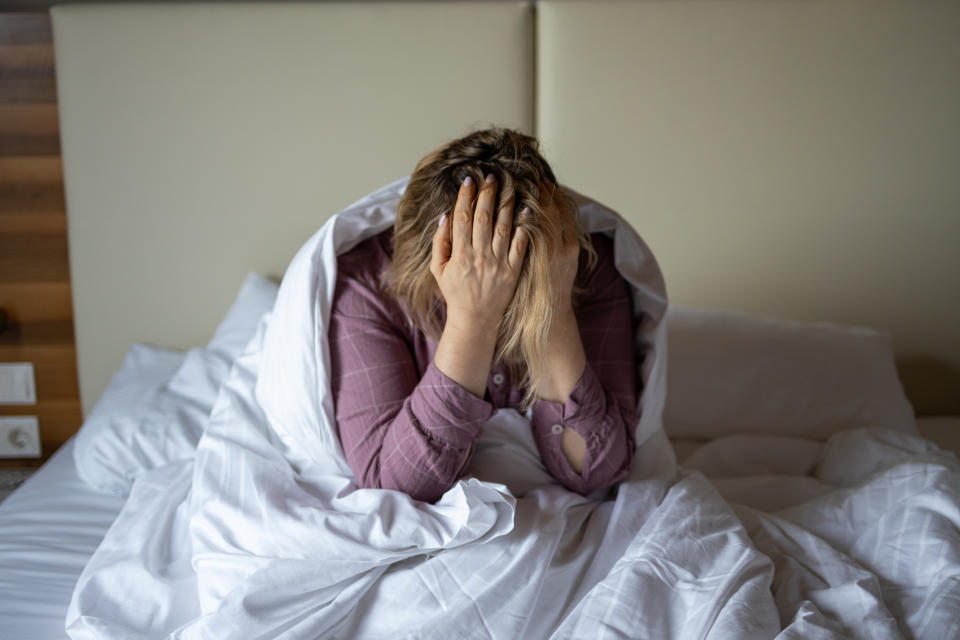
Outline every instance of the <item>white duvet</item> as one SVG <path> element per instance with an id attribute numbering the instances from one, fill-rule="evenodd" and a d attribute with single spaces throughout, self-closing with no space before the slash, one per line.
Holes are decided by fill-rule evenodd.
<path id="1" fill-rule="evenodd" d="M 558 485 L 542 466 L 526 417 L 501 410 L 484 426 L 468 474 L 432 506 L 391 490 L 357 489 L 335 436 L 325 329 L 335 281 L 335 255 L 389 226 L 406 181 L 400 179 L 337 214 L 301 248 L 285 274 L 273 312 L 266 315 L 221 389 L 194 456 L 147 471 L 137 479 L 125 507 L 86 567 L 76 587 L 65 625 L 72 638 L 842 638 L 957 637 L 960 633 L 960 467 L 955 457 L 908 433 L 879 428 L 840 432 L 825 443 L 789 438 L 739 436 L 715 440 L 678 467 L 660 423 L 666 389 L 663 279 L 647 246 L 615 213 L 573 192 L 588 230 L 613 234 L 618 268 L 632 285 L 644 388 L 636 434 L 638 450 L 630 476 L 611 492 L 582 497 Z"/>

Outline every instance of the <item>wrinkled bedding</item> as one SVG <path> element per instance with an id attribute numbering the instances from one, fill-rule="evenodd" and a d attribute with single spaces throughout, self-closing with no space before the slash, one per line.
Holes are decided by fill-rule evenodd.
<path id="1" fill-rule="evenodd" d="M 810 638 L 956 637 L 960 631 L 960 462 L 911 433 L 873 427 L 839 432 L 825 442 L 769 436 L 732 436 L 711 441 L 678 466 L 661 424 L 665 387 L 665 294 L 662 276 L 647 246 L 614 212 L 572 191 L 587 229 L 613 235 L 617 265 L 632 287 L 643 390 L 636 434 L 637 454 L 629 477 L 610 491 L 581 497 L 556 483 L 540 462 L 526 417 L 501 409 L 484 427 L 467 473 L 435 504 L 420 503 L 397 491 L 356 488 L 335 436 L 325 333 L 338 253 L 390 225 L 405 179 L 382 188 L 335 216 L 302 247 L 285 274 L 275 306 L 262 320 L 217 395 L 207 426 L 193 454 L 141 472 L 124 507 L 77 583 L 65 624 L 72 638 Z"/>

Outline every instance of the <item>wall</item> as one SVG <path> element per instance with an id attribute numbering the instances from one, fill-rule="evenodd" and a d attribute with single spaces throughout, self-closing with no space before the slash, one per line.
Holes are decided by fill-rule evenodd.
<path id="1" fill-rule="evenodd" d="M 0 362 L 30 362 L 34 363 L 38 403 L 33 406 L 0 406 L 0 415 L 38 415 L 45 455 L 69 438 L 81 424 L 68 261 L 65 207 L 60 150 L 52 39 L 49 16 L 45 13 L 0 15 L 0 306 L 7 311 L 12 325 L 0 335 Z"/>

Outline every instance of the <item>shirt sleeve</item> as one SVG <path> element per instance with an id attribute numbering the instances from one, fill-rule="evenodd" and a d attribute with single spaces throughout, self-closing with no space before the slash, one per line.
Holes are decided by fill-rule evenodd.
<path id="1" fill-rule="evenodd" d="M 332 371 L 331 381 L 338 433 L 348 463 L 360 487 L 397 489 L 419 500 L 435 502 L 453 485 L 472 455 L 472 447 L 484 424 L 495 411 L 492 404 L 475 396 L 443 373 L 431 362 L 419 380 L 412 350 L 394 312 L 371 280 L 338 276 L 328 332 Z"/>
<path id="2" fill-rule="evenodd" d="M 575 312 L 587 362 L 583 374 L 565 402 L 554 402 L 538 399 L 533 406 L 531 420 L 535 440 L 546 468 L 564 486 L 583 495 L 610 486 L 627 475 L 635 453 L 636 403 L 636 368 L 631 303 L 627 284 L 615 267 L 611 240 L 605 236 L 594 235 L 594 245 L 598 255 L 598 264 L 592 272 L 585 274 L 582 260 L 577 285 L 586 289 Z M 563 427 L 568 427 L 584 438 L 586 449 L 582 473 L 576 473 L 561 447 Z"/>

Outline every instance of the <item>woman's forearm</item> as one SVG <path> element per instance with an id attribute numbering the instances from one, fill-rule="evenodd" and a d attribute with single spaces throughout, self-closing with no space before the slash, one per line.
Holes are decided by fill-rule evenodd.
<path id="1" fill-rule="evenodd" d="M 434 358 L 434 364 L 440 371 L 479 398 L 484 397 L 497 339 L 496 326 L 484 326 L 475 319 L 448 315 Z"/>
<path id="2" fill-rule="evenodd" d="M 545 357 L 544 377 L 541 384 L 538 395 L 540 399 L 555 402 L 565 403 L 583 374 L 586 363 L 586 357 L 575 316 L 572 309 L 560 315 L 551 333 L 550 348 Z M 586 450 L 585 440 L 574 430 L 565 426 L 561 438 L 561 446 L 564 454 L 573 469 L 578 473 L 582 472 Z"/>
<path id="3" fill-rule="evenodd" d="M 472 200 L 475 189 L 472 179 L 467 175 L 460 187 L 452 216 L 443 215 L 434 234 L 430 268 L 446 305 L 447 317 L 434 359 L 434 364 L 440 371 L 479 398 L 483 399 L 497 338 L 497 328 L 515 290 L 529 239 L 528 232 L 520 226 L 512 233 L 513 196 L 509 195 L 496 207 L 497 180 L 495 174 L 488 173 L 476 199 L 475 211 Z"/>
<path id="4" fill-rule="evenodd" d="M 545 355 L 544 372 L 538 395 L 541 399 L 554 402 L 565 402 L 581 377 L 586 365 L 586 358 L 575 315 L 572 309 L 560 314 L 551 332 L 549 343 L 550 347 Z"/>

